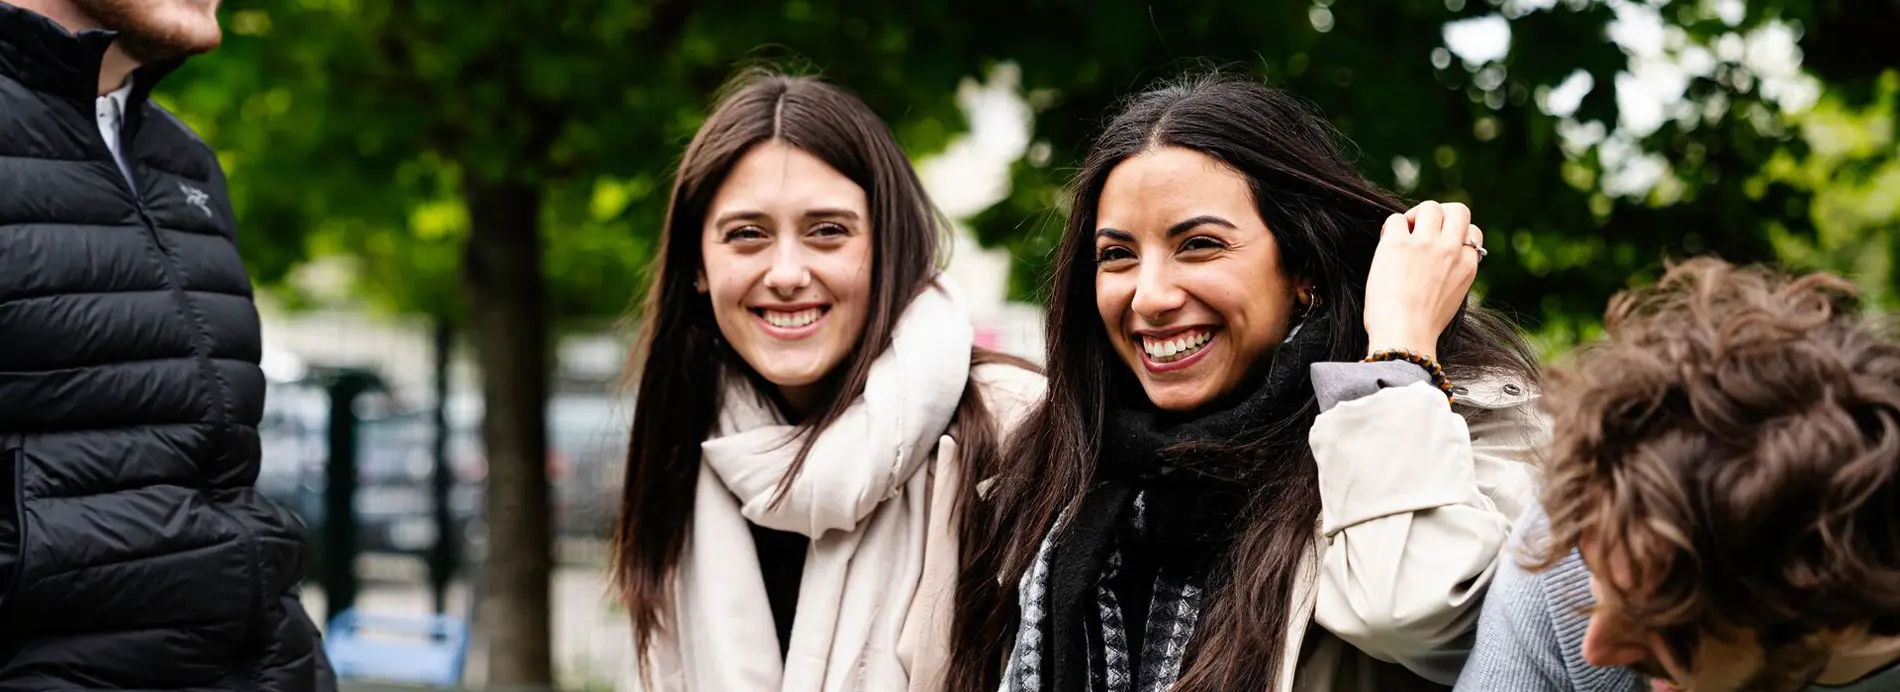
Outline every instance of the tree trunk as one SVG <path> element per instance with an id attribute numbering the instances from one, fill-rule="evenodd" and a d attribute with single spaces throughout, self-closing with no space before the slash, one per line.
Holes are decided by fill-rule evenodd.
<path id="1" fill-rule="evenodd" d="M 461 565 L 461 542 L 465 537 L 457 523 L 452 507 L 452 498 L 457 478 L 448 453 L 448 441 L 451 433 L 446 411 L 451 391 L 449 380 L 456 328 L 448 317 L 438 314 L 433 320 L 435 406 L 431 412 L 432 438 L 431 450 L 433 465 L 432 483 L 433 515 L 437 531 L 435 544 L 429 555 L 429 572 L 432 594 L 433 612 L 440 614 L 447 612 L 447 592 Z"/>
<path id="2" fill-rule="evenodd" d="M 483 437 L 488 465 L 485 516 L 488 538 L 478 619 L 486 645 L 490 686 L 546 686 L 552 683 L 550 604 L 552 560 L 545 410 L 548 391 L 548 332 L 538 230 L 540 191 L 523 183 L 470 180 L 463 187 L 471 223 L 464 267 L 464 283 L 475 349 L 482 376 L 484 411 Z"/>

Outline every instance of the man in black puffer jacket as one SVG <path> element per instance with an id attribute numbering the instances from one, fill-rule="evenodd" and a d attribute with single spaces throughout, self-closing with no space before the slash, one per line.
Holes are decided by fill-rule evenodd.
<path id="1" fill-rule="evenodd" d="M 177 119 L 146 99 L 153 86 L 185 58 L 218 45 L 217 0 L 15 0 L 0 3 L 0 538 L 0 691 L 89 689 L 306 691 L 336 688 L 317 631 L 298 600 L 307 540 L 296 519 L 253 490 L 260 464 L 259 423 L 265 388 L 260 368 L 260 327 L 221 170 L 213 152 Z"/>

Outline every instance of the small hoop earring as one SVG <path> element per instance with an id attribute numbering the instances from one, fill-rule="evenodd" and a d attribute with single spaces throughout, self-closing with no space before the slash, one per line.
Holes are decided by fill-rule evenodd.
<path id="1" fill-rule="evenodd" d="M 1301 306 L 1301 310 L 1293 316 L 1291 327 L 1287 336 L 1283 339 L 1283 343 L 1290 343 L 1300 332 L 1305 322 L 1318 308 L 1321 302 L 1320 297 L 1308 287 L 1296 290 L 1295 295 L 1296 302 Z"/>

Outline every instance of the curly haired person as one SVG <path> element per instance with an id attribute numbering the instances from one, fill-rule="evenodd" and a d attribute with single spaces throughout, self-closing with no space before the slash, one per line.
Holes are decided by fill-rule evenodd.
<path id="1" fill-rule="evenodd" d="M 1605 317 L 1607 340 L 1584 351 L 1576 365 L 1554 372 L 1545 399 L 1554 424 L 1541 509 L 1532 509 L 1488 597 L 1475 649 L 1456 689 L 1603 692 L 1644 689 L 1687 689 L 1699 692 L 1900 691 L 1900 343 L 1864 312 L 1851 285 L 1826 273 L 1796 276 L 1698 258 L 1672 267 L 1654 287 L 1617 296 Z"/>

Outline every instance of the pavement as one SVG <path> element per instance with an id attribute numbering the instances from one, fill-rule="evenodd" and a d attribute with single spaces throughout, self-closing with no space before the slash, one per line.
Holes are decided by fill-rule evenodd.
<path id="1" fill-rule="evenodd" d="M 611 690 L 631 645 L 631 627 L 626 614 L 608 603 L 606 571 L 596 564 L 558 565 L 552 577 L 551 597 L 553 641 L 552 652 L 560 692 Z M 365 556 L 358 564 L 358 575 L 363 579 L 356 606 L 360 612 L 419 616 L 433 614 L 433 601 L 422 564 L 390 556 Z M 471 639 L 463 683 L 463 688 L 484 688 L 487 652 L 478 635 Z M 452 583 L 446 602 L 447 614 L 468 620 L 473 602 L 466 581 Z M 325 598 L 320 584 L 305 584 L 302 603 L 320 628 L 324 627 Z M 346 682 L 342 692 L 377 692 L 412 691 L 420 688 Z M 507 692 L 552 692 L 545 690 L 511 690 Z M 501 692 L 499 687 L 485 687 L 491 692 Z"/>

